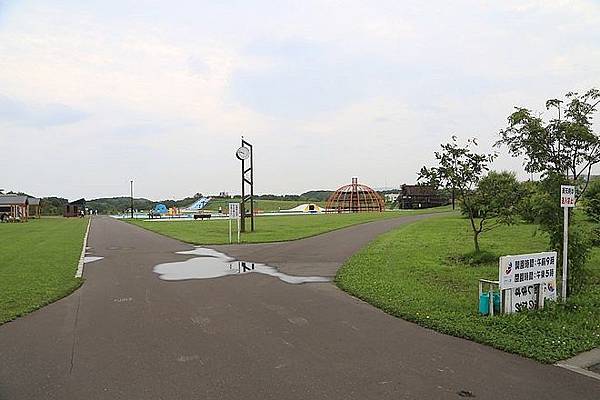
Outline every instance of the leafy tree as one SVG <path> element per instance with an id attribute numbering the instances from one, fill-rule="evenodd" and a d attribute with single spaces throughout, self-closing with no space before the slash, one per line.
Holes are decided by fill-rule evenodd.
<path id="1" fill-rule="evenodd" d="M 541 202 L 540 197 L 544 195 L 540 182 L 529 180 L 520 183 L 520 190 L 521 200 L 517 206 L 517 214 L 526 222 L 531 224 L 536 223 L 538 219 L 539 207 L 538 207 Z"/>
<path id="2" fill-rule="evenodd" d="M 56 197 L 46 197 L 41 199 L 40 203 L 42 215 L 62 215 L 64 210 L 64 205 L 68 204 L 68 200 L 64 198 Z"/>
<path id="3" fill-rule="evenodd" d="M 553 112 L 552 118 L 547 122 L 540 116 L 525 108 L 519 107 L 508 118 L 508 127 L 500 131 L 501 138 L 495 145 L 506 145 L 511 155 L 515 157 L 525 156 L 524 165 L 527 172 L 542 173 L 541 192 L 537 194 L 536 207 L 537 221 L 541 228 L 549 234 L 551 248 L 556 249 L 562 254 L 562 237 L 563 213 L 559 205 L 560 184 L 572 184 L 578 186 L 577 201 L 585 194 L 589 185 L 592 168 L 600 162 L 600 135 L 593 131 L 592 119 L 600 102 L 600 90 L 592 89 L 581 95 L 572 91 L 566 94 L 566 102 L 558 99 L 551 99 L 546 102 L 546 109 Z M 582 287 L 585 278 L 584 267 L 592 244 L 586 236 L 586 231 L 570 218 L 569 259 L 570 269 L 569 286 L 571 290 Z"/>
<path id="4" fill-rule="evenodd" d="M 441 151 L 435 152 L 435 156 L 438 165 L 430 168 L 424 167 L 420 170 L 418 181 L 426 183 L 436 188 L 453 189 L 457 192 L 459 200 L 469 219 L 473 234 L 474 245 L 476 254 L 480 252 L 479 235 L 484 231 L 486 218 L 479 218 L 477 206 L 481 206 L 480 197 L 478 198 L 475 191 L 484 175 L 489 170 L 488 166 L 495 158 L 496 154 L 478 154 L 472 149 L 477 146 L 476 139 L 469 139 L 465 145 L 459 144 L 456 136 L 452 136 L 452 142 L 441 145 Z"/>
<path id="5" fill-rule="evenodd" d="M 527 172 L 536 173 L 541 173 L 544 178 L 552 174 L 565 177 L 565 182 L 569 180 L 576 183 L 582 183 L 577 195 L 577 199 L 582 196 L 587 188 L 593 166 L 600 163 L 600 136 L 593 131 L 592 118 L 600 102 L 600 89 L 591 89 L 582 95 L 574 92 L 566 93 L 567 103 L 563 106 L 564 100 L 551 99 L 546 102 L 546 109 L 555 111 L 554 117 L 545 123 L 542 117 L 525 108 L 516 107 L 516 111 L 508 117 L 509 124 L 507 128 L 500 131 L 501 138 L 495 145 L 507 145 L 511 155 L 515 157 L 525 155 L 524 165 Z"/>

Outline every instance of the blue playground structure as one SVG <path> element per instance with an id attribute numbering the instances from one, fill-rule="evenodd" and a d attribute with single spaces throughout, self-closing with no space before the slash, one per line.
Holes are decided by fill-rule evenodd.
<path id="1" fill-rule="evenodd" d="M 211 197 L 201 197 L 188 207 L 180 209 L 176 207 L 169 208 L 163 204 L 156 204 L 154 208 L 148 215 L 151 218 L 166 216 L 171 217 L 178 217 L 196 215 L 211 201 Z"/>
<path id="2" fill-rule="evenodd" d="M 191 205 L 183 209 L 182 210 L 182 211 L 187 212 L 195 212 L 201 210 L 211 201 L 211 197 L 201 197 L 195 202 Z"/>
<path id="3" fill-rule="evenodd" d="M 166 214 L 168 211 L 167 207 L 163 204 L 157 204 L 154 208 L 152 212 L 159 215 Z"/>

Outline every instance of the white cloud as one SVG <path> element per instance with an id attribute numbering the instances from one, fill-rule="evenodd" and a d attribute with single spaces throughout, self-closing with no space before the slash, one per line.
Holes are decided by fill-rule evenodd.
<path id="1" fill-rule="evenodd" d="M 353 174 L 375 187 L 413 181 L 419 167 L 431 159 L 433 149 L 452 134 L 480 137 L 483 147 L 489 147 L 515 104 L 542 110 L 545 99 L 600 84 L 600 5 L 591 1 L 426 2 L 358 1 L 254 2 L 250 4 L 200 3 L 193 1 L 140 3 L 125 0 L 118 2 L 19 2 L 0 10 L 0 99 L 0 138 L 17 134 L 30 138 L 28 144 L 17 142 L 0 160 L 0 167 L 25 159 L 35 160 L 30 169 L 19 170 L 7 178 L 3 186 L 42 195 L 63 194 L 71 197 L 111 195 L 126 192 L 130 176 L 140 183 L 140 194 L 155 198 L 182 196 L 197 192 L 237 191 L 239 166 L 232 155 L 243 132 L 256 143 L 259 192 L 292 192 L 343 185 Z M 503 158 L 498 167 L 521 170 L 519 161 Z"/>

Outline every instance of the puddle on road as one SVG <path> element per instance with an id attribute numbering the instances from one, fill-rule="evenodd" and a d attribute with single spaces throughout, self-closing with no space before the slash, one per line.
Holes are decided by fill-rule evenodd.
<path id="1" fill-rule="evenodd" d="M 96 261 L 102 260 L 105 257 L 93 256 L 84 256 L 84 262 L 85 264 L 90 263 Z"/>
<path id="2" fill-rule="evenodd" d="M 212 249 L 204 248 L 198 248 L 193 250 L 178 252 L 177 254 L 197 256 L 186 261 L 160 264 L 154 267 L 154 272 L 158 274 L 160 279 L 169 281 L 173 281 L 195 279 L 209 279 L 235 275 L 241 275 L 251 273 L 258 273 L 276 277 L 285 283 L 296 284 L 322 282 L 331 282 L 330 278 L 318 276 L 295 276 L 282 273 L 275 268 L 264 264 L 244 261 L 239 261 L 229 257 L 224 254 Z"/>

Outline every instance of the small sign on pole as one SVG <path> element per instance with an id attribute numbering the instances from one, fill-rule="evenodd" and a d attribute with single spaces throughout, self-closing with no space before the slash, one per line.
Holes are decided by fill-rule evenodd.
<path id="1" fill-rule="evenodd" d="M 237 238 L 239 244 L 240 240 L 240 204 L 238 203 L 229 203 L 229 243 L 233 242 L 232 241 L 232 220 L 237 220 L 237 229 L 238 233 Z"/>
<path id="2" fill-rule="evenodd" d="M 571 185 L 561 185 L 561 196 L 560 203 L 563 210 L 564 217 L 563 228 L 563 257 L 562 261 L 563 265 L 562 272 L 562 285 L 561 296 L 563 301 L 566 300 L 567 294 L 567 285 L 568 251 L 568 230 L 569 208 L 575 207 L 576 198 L 575 195 L 575 187 Z"/>

